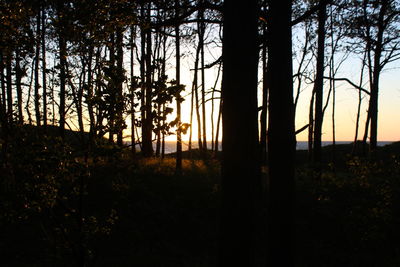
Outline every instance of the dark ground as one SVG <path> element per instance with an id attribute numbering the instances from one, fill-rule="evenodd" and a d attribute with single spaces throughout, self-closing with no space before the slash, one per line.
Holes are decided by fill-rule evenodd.
<path id="1" fill-rule="evenodd" d="M 69 147 L 62 146 L 60 139 L 33 134 L 30 130 L 17 132 L 14 138 L 19 142 L 10 142 L 9 156 L 1 179 L 0 212 L 0 266 L 84 266 L 139 266 L 215 266 L 219 191 L 219 161 L 211 155 L 205 160 L 201 160 L 198 151 L 191 155 L 184 153 L 183 176 L 174 175 L 174 159 L 131 159 L 129 153 L 112 146 L 100 142 L 96 149 L 97 158 L 89 157 L 87 164 L 78 144 L 70 143 Z M 323 148 L 324 166 L 321 179 L 317 181 L 307 162 L 307 152 L 298 151 L 296 202 L 296 266 L 400 266 L 400 142 L 379 149 L 374 161 L 358 156 L 350 156 L 351 145 L 337 146 L 335 155 L 336 163 L 332 163 L 332 147 Z"/>

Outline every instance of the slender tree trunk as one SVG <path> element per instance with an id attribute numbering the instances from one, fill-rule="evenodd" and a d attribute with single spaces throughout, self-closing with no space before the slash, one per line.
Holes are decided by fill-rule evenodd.
<path id="1" fill-rule="evenodd" d="M 200 118 L 199 96 L 198 93 L 198 69 L 200 50 L 200 43 L 199 45 L 196 52 L 194 80 L 194 85 L 193 87 L 195 96 L 196 116 L 198 127 L 198 146 L 199 150 L 203 150 L 203 145 L 201 135 L 202 137 L 202 126 L 201 128 L 202 122 Z"/>
<path id="2" fill-rule="evenodd" d="M 35 61 L 35 88 L 34 92 L 35 98 L 34 104 L 35 102 L 35 109 L 36 125 L 39 126 L 41 125 L 40 103 L 40 96 L 39 89 L 40 85 L 39 78 L 39 69 L 40 57 L 41 31 L 40 27 L 41 23 L 41 14 L 40 7 L 37 14 L 36 25 L 37 25 L 36 34 L 36 40 Z"/>
<path id="3" fill-rule="evenodd" d="M 15 64 L 15 71 L 16 83 L 17 97 L 18 117 L 18 123 L 22 125 L 24 123 L 23 112 L 23 108 L 22 84 L 22 70 L 20 66 L 20 61 L 19 48 L 16 49 Z"/>
<path id="4" fill-rule="evenodd" d="M 7 94 L 7 115 L 8 123 L 11 127 L 12 126 L 13 122 L 13 102 L 12 83 L 12 55 L 11 51 L 7 51 L 6 64 L 6 74 Z"/>
<path id="5" fill-rule="evenodd" d="M 4 58 L 3 53 L 0 49 L 0 77 L 1 93 L 1 97 L 0 102 L 1 108 L 0 113 L 1 111 L 1 119 L 2 124 L 6 124 L 6 112 L 7 114 L 6 107 L 6 86 L 4 72 Z"/>
<path id="6" fill-rule="evenodd" d="M 89 141 L 88 139 L 89 151 L 90 151 L 93 144 L 94 144 L 95 124 L 95 118 L 93 100 L 93 68 L 92 64 L 93 56 L 93 49 L 94 49 L 92 44 L 91 43 L 89 47 L 88 63 L 88 67 L 87 88 L 87 100 L 89 119 Z"/>
<path id="7" fill-rule="evenodd" d="M 269 67 L 267 61 L 267 45 L 264 41 L 264 46 L 262 52 L 262 72 L 263 76 L 262 99 L 262 109 L 260 117 L 260 138 L 261 158 L 262 164 L 267 164 L 267 118 L 268 100 L 269 74 Z M 264 28 L 263 33 L 265 37 L 267 33 L 266 28 Z"/>
<path id="8" fill-rule="evenodd" d="M 46 16 L 45 9 L 46 8 L 42 7 L 42 17 L 41 15 L 42 23 L 41 21 L 42 26 L 42 30 L 41 34 L 42 42 L 41 40 L 42 46 L 42 93 L 43 113 L 43 126 L 47 128 L 47 119 L 48 121 L 47 114 L 47 79 L 46 74 L 47 72 L 46 67 L 47 69 L 46 62 Z"/>
<path id="9" fill-rule="evenodd" d="M 191 126 L 189 140 L 189 150 L 191 150 L 192 146 L 192 132 L 193 120 L 192 122 L 193 114 L 193 109 L 197 110 L 196 111 L 196 117 L 198 128 L 198 146 L 200 150 L 202 149 L 201 134 L 201 123 L 200 118 L 199 107 L 198 102 L 199 104 L 198 91 L 198 69 L 200 50 L 200 46 L 198 46 L 196 50 L 196 53 L 194 65 L 194 75 L 192 87 L 192 95 L 191 100 L 192 98 L 191 107 Z M 195 104 L 194 106 L 194 102 L 195 100 Z"/>
<path id="10" fill-rule="evenodd" d="M 141 113 L 141 132 L 142 138 L 141 143 L 141 147 L 142 155 L 146 153 L 144 148 L 146 147 L 145 141 L 146 131 L 146 111 L 145 107 L 146 101 L 145 95 L 146 91 L 146 66 L 145 62 L 146 56 L 146 35 L 147 35 L 144 23 L 145 21 L 145 8 L 143 4 L 140 11 L 140 15 L 142 22 L 142 24 L 140 29 L 141 49 L 141 56 L 139 61 L 140 63 L 141 90 L 141 109 L 140 107 Z"/>
<path id="11" fill-rule="evenodd" d="M 360 119 L 362 100 L 362 92 L 363 91 L 359 90 L 358 95 L 358 103 L 357 110 L 356 121 L 355 134 L 353 147 L 352 152 L 353 156 L 357 151 L 357 146 L 359 127 Z M 363 83 L 363 79 L 365 66 L 366 54 L 367 54 L 365 51 L 364 56 L 364 57 L 362 61 L 362 66 L 361 70 L 360 77 L 359 87 L 362 87 Z"/>
<path id="12" fill-rule="evenodd" d="M 292 55 L 291 10 L 292 1 L 288 0 L 279 1 L 269 0 L 269 41 L 268 57 L 270 64 L 269 120 L 268 163 L 269 161 L 269 220 L 268 241 L 269 245 L 268 256 L 268 266 L 294 266 L 294 180 L 295 148 L 296 144 L 294 127 L 295 123 L 294 118 Z"/>
<path id="13" fill-rule="evenodd" d="M 117 55 L 117 89 L 116 96 L 117 96 L 116 100 L 117 130 L 117 144 L 121 147 L 123 144 L 123 130 L 125 126 L 123 118 L 124 107 L 123 90 L 124 75 L 123 62 L 123 29 L 120 27 L 118 27 L 116 35 Z"/>
<path id="14" fill-rule="evenodd" d="M 181 99 L 180 90 L 177 90 L 177 93 L 175 97 L 176 98 L 177 110 L 176 120 L 177 122 L 177 133 L 176 154 L 176 173 L 181 175 L 182 171 L 182 148 L 181 125 Z M 180 84 L 180 39 L 179 24 L 178 21 L 175 27 L 175 35 L 176 57 L 176 84 L 179 88 Z M 176 15 L 178 18 L 179 12 L 179 0 L 175 0 L 175 9 Z"/>
<path id="15" fill-rule="evenodd" d="M 222 116 L 222 108 L 223 102 L 221 99 L 220 102 L 218 114 L 216 130 L 215 145 L 215 152 L 218 152 L 219 150 L 219 141 L 220 127 Z"/>
<path id="16" fill-rule="evenodd" d="M 216 151 L 219 150 L 215 148 L 215 145 L 216 141 L 214 137 L 215 127 L 214 123 L 215 111 L 215 105 L 214 100 L 215 96 L 216 88 L 218 84 L 219 79 L 222 67 L 222 64 L 219 64 L 217 76 L 213 87 L 212 90 L 212 97 L 211 104 L 212 102 L 211 116 L 210 121 L 211 119 L 211 135 L 212 139 L 211 144 L 211 149 L 212 151 Z"/>
<path id="17" fill-rule="evenodd" d="M 257 18 L 257 1 L 251 0 L 245 4 L 233 1 L 225 1 L 223 9 L 224 20 L 222 58 L 223 63 L 222 96 L 223 106 L 222 110 L 223 122 L 223 155 L 221 165 L 222 180 L 219 260 L 219 266 L 243 266 L 250 267 L 254 266 L 256 228 L 256 204 L 259 199 L 256 196 L 260 178 L 258 131 L 257 86 L 258 53 Z"/>
<path id="18" fill-rule="evenodd" d="M 321 150 L 322 144 L 321 140 L 322 135 L 323 113 L 323 78 L 324 74 L 325 42 L 325 32 L 326 10 L 326 5 L 321 5 L 319 9 L 318 18 L 318 43 L 317 56 L 316 77 L 314 85 L 315 97 L 315 112 L 314 135 L 313 158 L 313 164 L 316 169 L 317 173 L 320 171 L 321 157 Z"/>
<path id="19" fill-rule="evenodd" d="M 152 110 L 152 49 L 152 34 L 150 29 L 146 29 L 146 54 L 145 59 L 146 69 L 145 80 L 146 78 L 145 91 L 145 113 L 146 115 L 143 127 L 144 127 L 145 131 L 142 137 L 143 141 L 143 151 L 145 156 L 149 157 L 153 155 L 152 138 L 153 125 Z M 149 3 L 147 14 L 147 22 L 149 23 L 151 18 L 150 14 L 151 10 L 151 3 Z"/>
<path id="20" fill-rule="evenodd" d="M 192 86 L 191 97 L 190 115 L 190 126 L 189 133 L 188 150 L 191 151 L 192 149 L 192 144 L 193 126 L 193 121 L 194 103 L 194 91 L 193 87 L 195 86 Z"/>
<path id="21" fill-rule="evenodd" d="M 27 97 L 25 105 L 25 109 L 28 119 L 28 124 L 31 125 L 32 125 L 32 118 L 30 110 L 30 103 L 32 87 L 32 84 L 34 80 L 34 60 L 33 60 L 31 69 L 30 80 L 28 88 Z M 56 61 L 56 59 L 53 60 Z M 53 98 L 54 100 L 54 95 Z"/>
<path id="22" fill-rule="evenodd" d="M 202 132 L 203 140 L 202 147 L 204 151 L 207 151 L 207 140 L 206 121 L 206 110 L 205 103 L 206 105 L 205 94 L 206 87 L 205 82 L 205 76 L 204 49 L 205 27 L 203 20 L 204 20 L 204 10 L 200 8 L 199 13 L 199 35 L 200 57 L 201 75 L 202 85 L 201 89 L 202 103 Z"/>
<path id="23" fill-rule="evenodd" d="M 335 77 L 336 73 L 335 68 L 335 53 L 334 30 L 334 17 L 333 8 L 331 4 L 330 9 L 330 19 L 331 41 L 331 52 L 330 73 L 330 77 L 334 79 L 330 79 L 330 92 L 332 92 L 332 118 L 331 116 L 332 124 L 332 162 L 336 164 L 336 128 L 335 123 L 336 95 L 336 90 Z"/>
<path id="24" fill-rule="evenodd" d="M 135 26 L 131 25 L 130 30 L 131 35 L 130 36 L 130 82 L 131 80 L 130 89 L 130 104 L 131 110 L 130 108 L 131 122 L 131 151 L 133 156 L 137 155 L 136 154 L 135 137 L 135 128 L 136 124 L 135 119 L 135 91 L 136 83 L 134 75 L 134 51 L 135 43 L 136 31 Z"/>
<path id="25" fill-rule="evenodd" d="M 59 119 L 60 136 L 63 140 L 65 137 L 65 110 L 66 102 L 65 104 L 66 96 L 66 74 L 65 70 L 66 66 L 67 54 L 66 42 L 64 34 L 64 21 L 62 13 L 64 4 L 61 0 L 58 1 L 58 17 L 60 21 L 58 36 L 59 48 L 60 72 L 60 92 Z"/>
<path id="26" fill-rule="evenodd" d="M 309 112 L 309 118 L 308 137 L 308 162 L 311 163 L 313 159 L 313 147 L 314 141 L 313 143 L 314 124 L 314 104 L 315 94 L 315 90 L 313 90 L 312 93 L 310 101 Z"/>
<path id="27" fill-rule="evenodd" d="M 114 143 L 115 126 L 115 121 L 116 113 L 115 115 L 116 107 L 117 87 L 115 61 L 116 61 L 115 56 L 115 34 L 114 32 L 110 34 L 109 56 L 109 62 L 111 75 L 111 79 L 108 83 L 108 88 L 110 96 L 109 105 L 108 123 L 109 127 L 109 141 L 110 143 Z"/>

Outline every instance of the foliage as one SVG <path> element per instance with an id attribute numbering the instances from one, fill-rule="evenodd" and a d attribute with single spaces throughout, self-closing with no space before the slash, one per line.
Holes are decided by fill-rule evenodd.
<path id="1" fill-rule="evenodd" d="M 325 172 L 318 184 L 309 179 L 310 175 L 306 172 L 298 172 L 298 208 L 299 252 L 300 266 L 316 265 L 331 266 L 343 265 L 348 266 L 396 266 L 400 259 L 396 240 L 400 234 L 396 226 L 399 222 L 399 198 L 400 182 L 398 178 L 400 167 L 397 157 L 393 157 L 391 161 L 377 163 L 356 157 L 348 160 L 348 169 L 343 169 L 338 173 Z M 316 251 L 313 255 L 307 255 L 307 251 Z"/>

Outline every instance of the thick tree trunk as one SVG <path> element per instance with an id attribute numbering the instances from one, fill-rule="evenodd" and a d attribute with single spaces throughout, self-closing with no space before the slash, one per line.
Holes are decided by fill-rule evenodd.
<path id="1" fill-rule="evenodd" d="M 291 5 L 292 1 L 288 0 L 279 1 L 269 0 L 269 45 L 268 53 L 270 64 L 269 120 L 269 134 L 268 151 L 269 173 L 269 219 L 268 242 L 269 246 L 268 255 L 268 266 L 294 266 L 294 170 L 295 148 L 294 111 L 292 73 L 292 36 L 290 22 L 291 24 Z"/>
<path id="2" fill-rule="evenodd" d="M 377 147 L 378 121 L 378 102 L 379 90 L 380 74 L 382 69 L 381 62 L 381 58 L 383 49 L 384 35 L 385 28 L 388 27 L 384 21 L 384 17 L 388 9 L 389 1 L 385 0 L 386 1 L 382 1 L 377 24 L 378 30 L 377 34 L 377 38 L 374 51 L 374 58 L 373 73 L 372 75 L 373 79 L 373 83 L 371 88 L 370 97 L 369 109 L 371 122 L 370 129 L 370 152 L 374 153 Z"/>
<path id="3" fill-rule="evenodd" d="M 221 168 L 222 172 L 222 192 L 219 258 L 219 266 L 244 266 L 249 267 L 254 266 L 256 223 L 256 204 L 257 200 L 256 193 L 260 178 L 259 154 L 258 149 L 257 75 L 258 63 L 257 20 L 257 1 L 251 0 L 244 3 L 232 1 L 224 1 L 224 12 L 223 47 L 222 51 L 223 67 L 222 90 L 223 107 L 222 111 L 223 121 L 223 155 Z"/>

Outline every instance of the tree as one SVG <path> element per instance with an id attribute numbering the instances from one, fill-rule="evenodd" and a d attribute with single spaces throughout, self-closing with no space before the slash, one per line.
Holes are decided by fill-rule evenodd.
<path id="1" fill-rule="evenodd" d="M 317 55 L 316 72 L 316 76 L 314 85 L 315 101 L 315 110 L 314 133 L 313 160 L 313 162 L 316 166 L 318 173 L 320 168 L 321 160 L 321 147 L 323 115 L 323 92 L 324 88 L 323 84 L 324 80 L 325 58 L 325 33 L 326 11 L 326 4 L 322 4 L 322 0 L 318 12 L 318 42 Z"/>
<path id="2" fill-rule="evenodd" d="M 400 31 L 398 26 L 400 22 L 400 7 L 398 1 L 392 0 L 383 0 L 379 1 L 355 1 L 354 12 L 349 13 L 348 23 L 353 26 L 349 36 L 356 39 L 358 45 L 364 46 L 361 52 L 366 51 L 367 55 L 367 65 L 369 74 L 370 92 L 369 104 L 365 130 L 365 140 L 367 136 L 369 127 L 370 147 L 371 153 L 377 148 L 378 132 L 378 102 L 380 78 L 382 71 L 387 64 L 400 58 Z"/>
<path id="3" fill-rule="evenodd" d="M 258 56 L 257 23 L 257 1 L 253 0 L 243 3 L 232 1 L 225 1 L 223 9 L 223 41 L 222 56 L 223 68 L 222 85 L 223 147 L 223 153 L 221 167 L 222 182 L 221 183 L 222 193 L 219 254 L 219 266 L 254 266 L 255 232 L 256 213 L 255 208 L 257 200 L 256 196 L 257 186 L 259 184 L 260 174 L 258 146 L 257 75 Z"/>
<path id="4" fill-rule="evenodd" d="M 291 0 L 279 1 L 269 0 L 268 43 L 268 58 L 270 62 L 270 81 L 269 104 L 269 140 L 268 144 L 269 172 L 270 185 L 269 192 L 269 222 L 268 239 L 269 249 L 268 258 L 269 266 L 294 266 L 294 212 L 293 208 L 294 202 L 294 169 L 295 147 L 294 114 L 293 94 L 292 71 L 292 44 L 291 21 Z"/>
<path id="5" fill-rule="evenodd" d="M 177 112 L 176 120 L 177 124 L 177 132 L 176 155 L 176 173 L 181 175 L 182 169 L 182 142 L 181 119 L 181 103 L 182 99 L 181 98 L 180 91 L 178 88 L 175 98 L 176 98 Z M 179 22 L 178 21 L 175 27 L 175 31 L 176 61 L 176 84 L 179 89 L 180 85 L 180 35 Z M 179 17 L 179 0 L 175 0 L 175 6 L 176 16 Z"/>

